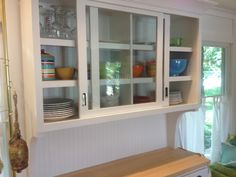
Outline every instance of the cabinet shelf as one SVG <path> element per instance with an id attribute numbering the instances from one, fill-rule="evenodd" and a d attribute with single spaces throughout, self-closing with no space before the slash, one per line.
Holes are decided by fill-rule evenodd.
<path id="1" fill-rule="evenodd" d="M 141 78 L 134 78 L 133 81 L 134 84 L 145 83 L 154 83 L 155 82 L 155 78 L 151 77 L 143 77 Z"/>
<path id="2" fill-rule="evenodd" d="M 192 52 L 192 48 L 190 47 L 170 47 L 170 52 Z"/>
<path id="3" fill-rule="evenodd" d="M 130 45 L 129 44 L 115 43 L 101 42 L 99 44 L 99 48 L 102 49 L 119 49 L 126 50 L 130 49 Z"/>
<path id="4" fill-rule="evenodd" d="M 52 81 L 42 81 L 42 88 L 49 88 L 64 87 L 73 87 L 77 86 L 77 81 L 75 80 L 54 80 Z"/>
<path id="5" fill-rule="evenodd" d="M 45 45 L 56 46 L 71 47 L 75 47 L 75 41 L 73 40 L 57 39 L 47 38 L 41 38 L 40 41 L 41 45 Z"/>
<path id="6" fill-rule="evenodd" d="M 155 78 L 147 77 L 143 77 L 141 78 L 125 79 L 104 79 L 100 80 L 100 85 L 109 85 L 124 84 L 130 84 L 131 82 L 135 84 L 149 83 L 153 83 L 155 82 Z"/>
<path id="7" fill-rule="evenodd" d="M 169 82 L 174 82 L 187 81 L 192 81 L 192 76 L 171 76 L 173 77 L 169 77 Z"/>
<path id="8" fill-rule="evenodd" d="M 134 50 L 150 50 L 151 51 L 155 49 L 155 45 L 153 44 L 134 44 L 133 47 Z"/>
<path id="9" fill-rule="evenodd" d="M 150 50 L 150 51 L 154 50 L 155 46 L 156 45 L 150 44 L 130 44 L 114 43 L 104 42 L 100 42 L 99 44 L 99 48 L 102 49 L 116 49 L 129 50 L 131 47 L 131 45 L 133 49 L 136 50 Z"/>

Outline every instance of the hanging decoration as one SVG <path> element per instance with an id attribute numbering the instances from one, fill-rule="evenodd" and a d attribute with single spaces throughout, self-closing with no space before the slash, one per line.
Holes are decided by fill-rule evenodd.
<path id="1" fill-rule="evenodd" d="M 15 118 L 13 134 L 9 142 L 9 153 L 12 170 L 17 172 L 18 173 L 19 173 L 24 169 L 28 167 L 28 147 L 26 143 L 21 137 L 21 133 L 18 120 L 17 100 L 17 95 L 18 94 L 14 93 L 13 97 L 15 109 Z"/>

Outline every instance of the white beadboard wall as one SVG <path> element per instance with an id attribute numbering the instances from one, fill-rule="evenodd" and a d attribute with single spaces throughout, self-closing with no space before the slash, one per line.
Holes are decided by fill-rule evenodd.
<path id="1" fill-rule="evenodd" d="M 123 120 L 77 128 L 56 132 L 48 133 L 31 143 L 30 163 L 30 177 L 50 177 L 90 166 L 135 154 L 152 150 L 164 147 L 167 145 L 166 130 L 166 120 L 164 115 L 158 115 L 160 116 L 145 117 L 134 119 Z"/>

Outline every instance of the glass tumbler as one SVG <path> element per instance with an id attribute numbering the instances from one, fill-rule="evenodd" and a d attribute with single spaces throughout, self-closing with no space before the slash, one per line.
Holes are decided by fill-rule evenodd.
<path id="1" fill-rule="evenodd" d="M 54 13 L 55 19 L 55 20 L 52 25 L 53 27 L 53 31 L 55 35 L 56 38 L 66 39 L 70 39 L 70 27 L 67 25 L 66 20 L 66 13 L 67 11 L 60 6 L 53 6 L 55 14 Z"/>
<path id="2" fill-rule="evenodd" d="M 54 14 L 53 9 L 49 8 L 46 8 L 42 6 L 39 6 L 40 14 L 40 31 L 41 37 L 54 37 L 52 25 L 54 20 Z"/>

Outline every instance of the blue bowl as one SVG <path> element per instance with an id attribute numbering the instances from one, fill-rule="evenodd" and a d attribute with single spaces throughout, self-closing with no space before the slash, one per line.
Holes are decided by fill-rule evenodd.
<path id="1" fill-rule="evenodd" d="M 185 70 L 187 66 L 187 59 L 170 59 L 170 76 L 178 76 L 182 74 Z"/>

